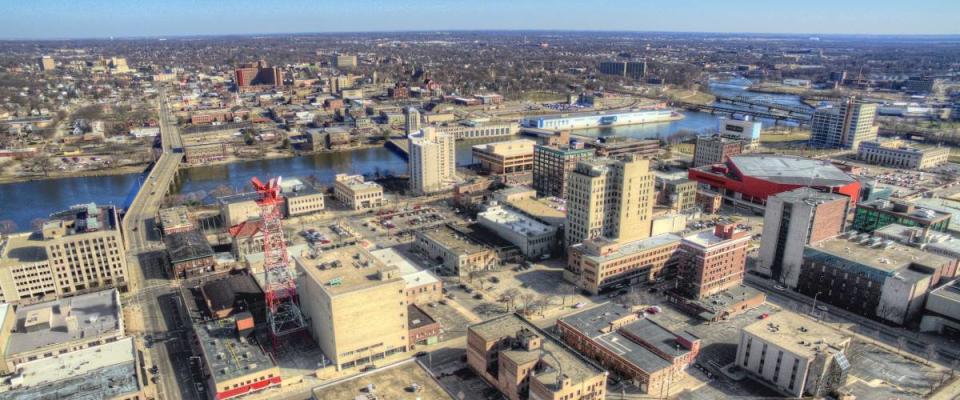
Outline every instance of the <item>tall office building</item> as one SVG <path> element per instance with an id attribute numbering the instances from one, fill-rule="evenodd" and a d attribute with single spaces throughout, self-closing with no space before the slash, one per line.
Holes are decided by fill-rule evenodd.
<path id="1" fill-rule="evenodd" d="M 839 105 L 832 107 L 824 107 L 816 110 L 813 115 L 810 145 L 814 147 L 827 148 L 857 149 L 861 141 L 876 140 L 878 131 L 874 126 L 874 122 L 877 112 L 877 105 L 862 102 L 854 97 L 847 97 Z"/>
<path id="2" fill-rule="evenodd" d="M 420 113 L 416 108 L 412 107 L 408 107 L 405 111 L 405 133 L 408 134 L 414 133 L 420 129 Z"/>
<path id="3" fill-rule="evenodd" d="M 38 58 L 38 63 L 40 67 L 42 72 L 48 72 L 54 70 L 56 67 L 55 60 L 50 56 L 46 55 Z"/>
<path id="4" fill-rule="evenodd" d="M 283 82 L 283 71 L 278 67 L 269 67 L 265 60 L 261 60 L 256 63 L 252 63 L 242 64 L 239 68 L 235 69 L 235 83 L 240 90 L 253 86 L 282 86 Z"/>
<path id="5" fill-rule="evenodd" d="M 109 65 L 111 73 L 118 74 L 129 73 L 130 71 L 126 59 L 121 57 L 111 57 Z"/>
<path id="6" fill-rule="evenodd" d="M 646 72 L 646 61 L 605 61 L 599 63 L 598 68 L 601 74 L 629 77 L 635 79 L 639 79 L 644 77 Z"/>
<path id="7" fill-rule="evenodd" d="M 560 146 L 542 145 L 536 145 L 534 149 L 533 162 L 533 187 L 539 196 L 546 197 L 552 196 L 561 198 L 566 197 L 567 177 L 574 169 L 579 161 L 594 157 L 595 149 L 585 147 L 581 144 L 569 146 L 564 144 Z"/>
<path id="8" fill-rule="evenodd" d="M 804 247 L 836 236 L 844 231 L 849 204 L 849 197 L 841 194 L 824 192 L 805 187 L 768 197 L 765 211 L 760 254 L 760 260 L 757 270 L 761 275 L 768 276 L 788 287 L 795 287 L 798 279 L 803 258 Z"/>
<path id="9" fill-rule="evenodd" d="M 455 170 L 456 166 L 455 159 L 455 141 L 452 135 L 439 132 L 434 127 L 424 127 L 419 131 L 408 135 L 409 149 L 409 161 L 408 165 L 410 178 L 410 188 L 413 193 L 420 194 L 433 193 L 451 187 L 456 178 Z"/>
<path id="10" fill-rule="evenodd" d="M 653 205 L 655 201 L 654 182 L 654 175 L 650 170 L 649 160 L 642 159 L 635 155 L 630 155 L 621 160 L 602 158 L 580 161 L 570 175 L 567 190 L 567 217 L 565 229 L 566 246 L 572 245 L 588 239 L 603 237 L 625 241 L 640 239 L 650 237 Z"/>

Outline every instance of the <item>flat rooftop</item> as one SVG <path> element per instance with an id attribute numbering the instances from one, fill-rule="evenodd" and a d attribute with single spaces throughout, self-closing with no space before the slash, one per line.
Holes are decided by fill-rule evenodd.
<path id="1" fill-rule="evenodd" d="M 302 257 L 293 257 L 303 271 L 305 275 L 319 284 L 332 296 L 358 290 L 364 289 L 402 280 L 397 266 L 388 266 L 363 248 L 354 245 L 322 252 L 314 260 Z M 381 279 L 381 271 L 395 271 L 394 277 L 387 279 Z"/>
<path id="2" fill-rule="evenodd" d="M 536 142 L 528 139 L 518 139 L 513 140 L 475 145 L 472 147 L 473 151 L 477 151 L 485 153 L 498 155 L 506 157 L 525 155 L 532 155 Z"/>
<path id="3" fill-rule="evenodd" d="M 566 216 L 566 204 L 557 199 L 542 198 L 544 199 L 523 199 L 511 201 L 508 204 L 520 211 L 539 219 L 543 221 L 550 220 L 563 220 Z"/>
<path id="4" fill-rule="evenodd" d="M 515 233 L 527 236 L 537 236 L 553 232 L 556 233 L 556 228 L 542 223 L 519 212 L 503 207 L 492 207 L 476 215 L 478 220 L 485 219 L 495 224 L 506 228 Z"/>
<path id="5" fill-rule="evenodd" d="M 767 342 L 774 344 L 800 356 L 811 357 L 831 346 L 838 348 L 845 344 L 851 338 L 842 332 L 827 325 L 816 322 L 809 318 L 790 312 L 782 311 L 746 326 L 741 329 Z"/>
<path id="6" fill-rule="evenodd" d="M 745 235 L 739 238 L 727 239 L 716 235 L 714 229 L 711 228 L 683 237 L 683 241 L 705 248 L 708 248 L 725 242 L 741 240 L 749 240 L 750 235 Z M 734 233 L 746 232 L 742 230 L 735 230 Z"/>
<path id="7" fill-rule="evenodd" d="M 73 341 L 79 339 L 96 337 L 115 330 L 120 336 L 122 327 L 119 294 L 117 290 L 112 289 L 69 297 L 48 302 L 19 306 L 16 311 L 16 331 L 11 333 L 6 349 L 6 354 L 10 355 L 37 350 L 51 345 Z M 76 324 L 71 326 L 71 320 L 75 320 Z"/>
<path id="8" fill-rule="evenodd" d="M 956 279 L 949 282 L 931 291 L 929 295 L 943 298 L 950 301 L 960 303 L 960 279 Z"/>
<path id="9" fill-rule="evenodd" d="M 374 182 L 369 182 L 365 181 L 361 175 L 352 175 L 335 182 L 346 187 L 355 192 L 370 190 L 382 190 L 382 187 L 378 184 Z"/>
<path id="10" fill-rule="evenodd" d="M 923 251 L 913 247 L 903 245 L 890 240 L 884 240 L 880 238 L 866 239 L 870 236 L 858 235 L 849 240 L 843 236 L 822 241 L 813 246 L 807 246 L 804 252 L 804 258 L 817 258 L 825 255 L 829 256 L 824 261 L 836 264 L 838 259 L 848 260 L 884 273 L 889 276 L 893 276 L 899 273 L 906 273 L 907 268 L 913 263 L 931 266 L 939 266 L 950 262 L 944 257 Z M 868 240 L 863 244 L 859 243 L 863 240 Z M 870 245 L 873 243 L 880 243 L 880 245 Z"/>
<path id="11" fill-rule="evenodd" d="M 205 360 L 211 371 L 211 378 L 216 383 L 222 382 L 253 374 L 276 367 L 272 360 L 258 343 L 253 335 L 246 337 L 239 336 L 234 317 L 230 317 L 222 319 L 197 323 L 194 327 Z"/>
<path id="12" fill-rule="evenodd" d="M 21 233 L 8 236 L 0 241 L 0 267 L 6 267 L 29 263 L 42 262 L 48 260 L 42 241 L 35 237 L 37 234 L 29 233 Z"/>
<path id="13" fill-rule="evenodd" d="M 417 306 L 413 304 L 409 304 L 407 308 L 408 310 L 408 329 L 411 330 L 436 323 L 434 319 Z"/>
<path id="14" fill-rule="evenodd" d="M 418 233 L 439 243 L 445 247 L 456 253 L 463 254 L 473 254 L 488 250 L 488 249 L 470 239 L 464 235 L 447 226 L 442 226 L 435 229 L 420 231 Z"/>
<path id="15" fill-rule="evenodd" d="M 827 161 L 793 156 L 758 154 L 730 156 L 729 160 L 737 169 L 745 175 L 783 184 L 814 186 L 841 186 L 855 182 L 854 178 Z"/>
<path id="16" fill-rule="evenodd" d="M 802 187 L 793 190 L 776 194 L 775 197 L 786 202 L 803 202 L 819 204 L 836 200 L 849 199 L 849 197 L 840 194 L 822 191 L 807 187 Z"/>
<path id="17" fill-rule="evenodd" d="M 434 274 L 427 270 L 422 269 L 415 263 L 392 248 L 387 248 L 371 251 L 371 253 L 383 263 L 388 266 L 396 266 L 400 271 L 401 276 L 404 280 L 407 288 L 420 286 L 439 282 L 439 280 Z"/>
<path id="18" fill-rule="evenodd" d="M 951 217 L 951 214 L 922 206 L 911 202 L 899 201 L 892 201 L 884 199 L 878 199 L 871 201 L 865 202 L 858 204 L 858 207 L 868 208 L 911 217 L 912 219 L 924 221 L 928 223 L 933 223 Z"/>
<path id="19" fill-rule="evenodd" d="M 573 350 L 555 341 L 552 336 L 546 334 L 532 324 L 524 320 L 515 314 L 507 314 L 469 327 L 470 330 L 477 334 L 486 341 L 496 341 L 506 337 L 511 337 L 517 334 L 521 329 L 525 328 L 541 336 L 543 349 L 552 356 L 544 357 L 547 364 L 553 364 L 558 362 L 562 365 L 563 373 L 569 377 L 574 384 L 606 372 L 587 359 L 581 356 Z M 558 371 L 552 369 L 537 374 L 535 378 L 546 384 L 556 382 Z M 542 351 L 508 350 L 509 356 L 525 356 L 529 358 L 539 358 Z"/>
<path id="20" fill-rule="evenodd" d="M 140 390 L 140 384 L 136 378 L 138 374 L 133 339 L 128 337 L 120 340 L 24 363 L 18 364 L 18 373 L 0 384 L 0 399 L 108 399 L 121 398 Z"/>
<path id="21" fill-rule="evenodd" d="M 50 214 L 50 221 L 43 224 L 44 228 L 56 224 L 63 224 L 67 228 L 65 233 L 67 236 L 89 232 L 108 230 L 115 230 L 118 226 L 118 222 L 114 207 L 109 205 L 105 206 L 99 206 L 95 203 L 88 203 L 71 206 L 69 209 Z"/>
<path id="22" fill-rule="evenodd" d="M 619 320 L 631 318 L 637 318 L 636 320 L 625 324 L 620 328 L 631 334 L 644 339 L 651 345 L 668 354 L 685 355 L 689 350 L 681 347 L 678 354 L 676 346 L 676 335 L 671 331 L 642 316 L 622 305 L 613 303 L 604 304 L 560 319 L 561 321 L 577 330 L 607 349 L 647 372 L 653 372 L 672 367 L 671 363 L 625 335 L 619 330 L 610 330 L 611 324 Z M 684 332 L 677 334 L 686 337 L 690 340 L 697 340 L 691 335 Z"/>
<path id="23" fill-rule="evenodd" d="M 639 240 L 622 243 L 620 243 L 618 249 L 602 256 L 584 251 L 583 257 L 599 263 L 624 257 L 668 245 L 679 243 L 683 239 L 679 236 L 671 233 L 666 233 Z M 573 248 L 578 248 L 586 250 L 586 247 L 581 243 L 570 247 Z M 589 240 L 594 241 L 606 241 L 611 242 L 611 239 L 598 238 Z"/>
<path id="24" fill-rule="evenodd" d="M 161 225 L 166 228 L 179 227 L 193 224 L 192 223 L 189 217 L 189 213 L 187 208 L 183 206 L 178 206 L 176 207 L 167 208 L 159 210 L 159 216 Z"/>
<path id="25" fill-rule="evenodd" d="M 448 394 L 432 376 L 429 372 L 414 360 L 409 360 L 377 370 L 370 374 L 363 374 L 329 384 L 319 386 L 313 389 L 313 399 L 320 400 L 349 400 L 366 399 L 367 388 L 372 385 L 378 398 L 394 399 L 452 400 L 456 398 Z M 414 383 L 420 388 L 417 392 L 412 391 Z"/>
<path id="26" fill-rule="evenodd" d="M 214 252 L 211 246 L 204 235 L 197 229 L 186 231 L 167 234 L 164 238 L 164 241 L 171 263 L 177 263 L 199 259 L 213 256 Z"/>

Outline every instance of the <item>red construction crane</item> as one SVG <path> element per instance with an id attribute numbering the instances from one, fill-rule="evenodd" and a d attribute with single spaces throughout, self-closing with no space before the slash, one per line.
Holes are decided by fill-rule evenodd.
<path id="1" fill-rule="evenodd" d="M 306 325 L 300 309 L 295 280 L 289 268 L 289 258 L 283 233 L 281 219 L 281 208 L 284 200 L 280 193 L 280 177 L 271 179 L 265 184 L 255 177 L 250 181 L 261 198 L 257 201 L 262 219 L 264 239 L 264 290 L 267 309 L 267 319 L 269 323 L 274 347 L 276 350 L 279 337 L 305 329 Z"/>

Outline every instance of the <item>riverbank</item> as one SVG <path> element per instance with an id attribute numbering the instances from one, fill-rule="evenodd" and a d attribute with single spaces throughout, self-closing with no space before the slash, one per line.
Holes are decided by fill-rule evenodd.
<path id="1" fill-rule="evenodd" d="M 385 144 L 362 144 L 357 146 L 333 150 L 324 150 L 313 152 L 279 151 L 273 150 L 260 156 L 248 158 L 232 155 L 220 160 L 206 162 L 202 164 L 183 164 L 181 169 L 190 169 L 200 167 L 215 166 L 241 162 L 273 160 L 309 156 L 327 154 L 333 154 L 348 153 L 377 148 L 384 148 Z"/>
<path id="2" fill-rule="evenodd" d="M 145 163 L 95 170 L 88 170 L 72 172 L 54 171 L 46 175 L 16 176 L 4 175 L 0 177 L 0 185 L 18 183 L 37 181 L 62 179 L 69 178 L 75 178 L 137 174 L 144 172 L 149 164 Z"/>

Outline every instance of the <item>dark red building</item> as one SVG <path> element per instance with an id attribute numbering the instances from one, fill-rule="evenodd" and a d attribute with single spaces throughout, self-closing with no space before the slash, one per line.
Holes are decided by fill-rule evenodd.
<path id="1" fill-rule="evenodd" d="M 283 86 L 283 71 L 278 67 L 269 67 L 265 61 L 262 60 L 256 63 L 242 64 L 239 68 L 235 69 L 235 82 L 239 90 L 254 86 Z"/>
<path id="2" fill-rule="evenodd" d="M 861 184 L 850 175 L 826 161 L 793 156 L 762 154 L 749 154 L 730 157 L 725 163 L 692 168 L 688 172 L 688 177 L 722 196 L 724 205 L 750 208 L 758 212 L 763 212 L 767 197 L 773 195 L 803 187 L 809 187 L 823 191 L 843 194 L 851 198 L 851 204 L 857 204 Z"/>

